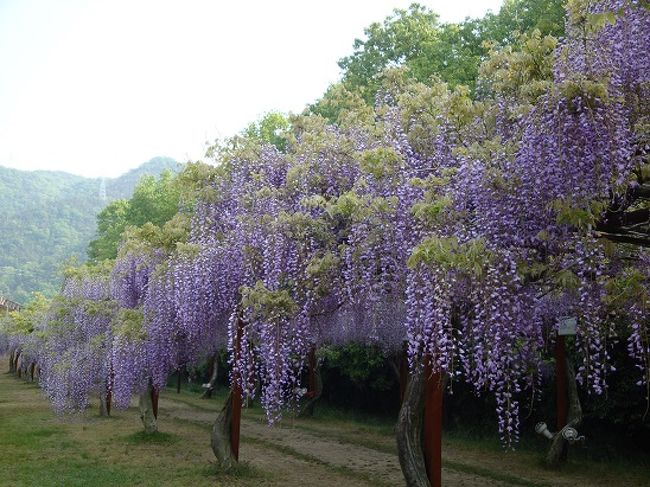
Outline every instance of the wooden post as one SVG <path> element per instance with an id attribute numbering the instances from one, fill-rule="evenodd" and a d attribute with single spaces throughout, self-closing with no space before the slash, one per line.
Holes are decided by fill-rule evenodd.
<path id="1" fill-rule="evenodd" d="M 152 411 L 155 419 L 157 419 L 158 413 L 159 388 L 153 387 L 152 386 L 151 391 Z"/>
<path id="2" fill-rule="evenodd" d="M 180 394 L 181 390 L 182 371 L 182 369 L 183 368 L 179 367 L 177 373 L 177 385 L 176 390 L 177 394 Z"/>
<path id="3" fill-rule="evenodd" d="M 33 361 L 30 366 L 30 370 L 31 382 L 34 382 L 35 367 L 36 365 Z"/>
<path id="4" fill-rule="evenodd" d="M 566 357 L 565 336 L 557 335 L 555 345 L 555 370 L 556 392 L 556 428 L 558 432 L 565 427 L 567 423 L 568 407 L 567 361 Z"/>
<path id="5" fill-rule="evenodd" d="M 238 374 L 233 377 L 234 381 L 232 386 L 233 390 L 232 407 L 232 415 L 230 432 L 232 453 L 236 461 L 239 461 L 240 434 L 242 403 L 241 377 Z M 240 316 L 237 320 L 237 327 L 234 352 L 236 361 L 239 359 L 241 351 L 241 339 L 243 323 Z"/>
<path id="6" fill-rule="evenodd" d="M 110 388 L 107 388 L 106 397 L 106 408 L 107 416 L 110 416 L 112 401 L 112 392 Z"/>
<path id="7" fill-rule="evenodd" d="M 311 398 L 316 396 L 317 392 L 316 375 L 316 346 L 311 346 L 308 359 L 308 365 L 309 369 L 308 374 L 308 388 L 307 397 Z"/>
<path id="8" fill-rule="evenodd" d="M 427 474 L 431 487 L 441 487 L 441 441 L 442 419 L 443 396 L 442 377 L 439 372 L 432 373 L 432 368 L 429 362 L 425 369 L 425 386 L 424 427 L 423 450 Z"/>
<path id="9" fill-rule="evenodd" d="M 407 353 L 405 349 L 401 355 L 399 367 L 400 383 L 400 406 L 403 402 L 409 375 Z"/>

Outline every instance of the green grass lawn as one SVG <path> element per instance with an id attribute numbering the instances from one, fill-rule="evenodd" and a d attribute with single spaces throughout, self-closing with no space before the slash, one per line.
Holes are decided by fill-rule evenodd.
<path id="1" fill-rule="evenodd" d="M 167 423 L 162 426 L 164 431 L 153 436 L 143 435 L 136 409 L 114 412 L 111 418 L 99 418 L 96 408 L 90 409 L 81 417 L 56 417 L 36 385 L 29 384 L 3 373 L 0 377 L 0 486 L 97 486 L 172 485 L 210 486 L 221 485 L 256 485 L 256 477 L 264 474 L 244 465 L 231 475 L 218 475 L 209 445 L 209 438 L 204 429 L 188 424 Z"/>

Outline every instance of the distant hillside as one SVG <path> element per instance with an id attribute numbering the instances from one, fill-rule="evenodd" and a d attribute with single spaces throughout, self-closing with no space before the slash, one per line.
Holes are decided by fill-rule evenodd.
<path id="1" fill-rule="evenodd" d="M 97 213 L 112 200 L 130 197 L 137 182 L 144 174 L 157 175 L 166 169 L 178 170 L 178 163 L 172 159 L 157 157 L 117 178 L 86 178 L 62 172 L 44 171 L 24 171 L 0 167 L 0 295 L 22 303 L 28 299 L 32 291 L 40 291 L 49 294 L 56 292 L 60 283 L 59 269 L 66 260 L 75 255 L 81 260 L 85 260 L 87 246 L 95 233 Z"/>

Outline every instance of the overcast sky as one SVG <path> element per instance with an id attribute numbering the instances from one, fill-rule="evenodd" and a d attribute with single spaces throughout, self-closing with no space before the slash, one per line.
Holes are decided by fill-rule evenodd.
<path id="1" fill-rule="evenodd" d="M 61 170 L 87 176 L 116 176 L 160 154 L 182 161 L 202 158 L 206 141 L 232 135 L 270 110 L 297 112 L 320 96 L 340 75 L 336 60 L 351 53 L 354 39 L 363 36 L 363 29 L 374 21 L 382 21 L 395 8 L 406 8 L 413 0 L 334 0 L 322 1 L 298 0 L 176 1 L 150 0 L 0 0 L 0 165 L 24 169 Z M 437 11 L 444 22 L 483 15 L 488 9 L 497 12 L 502 0 L 426 0 L 419 2 Z"/>

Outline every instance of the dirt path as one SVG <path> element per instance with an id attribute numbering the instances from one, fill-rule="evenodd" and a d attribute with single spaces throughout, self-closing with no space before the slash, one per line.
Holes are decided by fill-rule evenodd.
<path id="1" fill-rule="evenodd" d="M 344 475 L 350 482 L 338 483 L 336 487 L 365 485 L 380 486 L 399 486 L 405 484 L 395 452 L 384 451 L 394 449 L 393 444 L 377 445 L 372 448 L 353 443 L 323 435 L 321 431 L 306 431 L 302 428 L 285 424 L 278 427 L 269 427 L 262 418 L 242 417 L 242 458 L 246 458 L 253 465 L 268 469 L 268 464 L 263 457 L 247 456 L 246 451 L 250 446 L 264 446 L 265 452 L 278 451 L 285 453 L 284 460 L 302 459 L 310 470 L 314 466 L 325 466 Z M 165 396 L 166 407 L 161 406 L 162 411 L 175 419 L 210 426 L 215 419 L 215 412 L 200 409 L 180 400 L 174 400 L 173 395 Z M 443 468 L 443 482 L 444 486 L 485 487 L 505 487 L 514 485 L 477 475 Z M 311 485 L 305 480 L 306 468 L 302 474 L 303 485 Z"/>
<path id="2" fill-rule="evenodd" d="M 333 484 L 338 487 L 367 485 L 380 486 L 400 486 L 404 484 L 397 456 L 394 437 L 380 434 L 360 427 L 335 421 L 287 420 L 273 427 L 268 427 L 263 417 L 245 410 L 242 419 L 242 457 L 253 464 L 268 467 L 263 457 L 248 456 L 246 450 L 254 446 L 263 447 L 266 456 L 273 451 L 284 454 L 279 464 L 300 459 L 306 463 L 303 473 L 304 486 L 311 484 L 304 477 L 310 477 L 308 472 L 319 466 L 329 467 L 327 471 L 340 473 L 347 480 Z M 443 486 L 448 487 L 499 487 L 518 486 L 541 487 L 578 487 L 640 486 L 647 485 L 631 472 L 627 475 L 605 468 L 595 471 L 586 465 L 579 471 L 550 471 L 541 467 L 538 454 L 523 452 L 480 451 L 443 440 Z M 161 403 L 171 418 L 210 427 L 216 416 L 219 407 L 218 403 L 192 400 L 167 393 Z"/>

